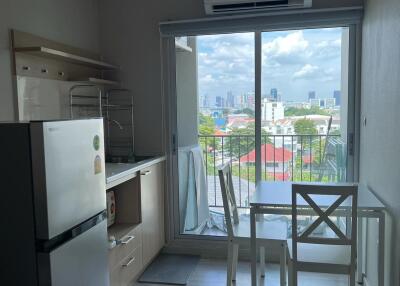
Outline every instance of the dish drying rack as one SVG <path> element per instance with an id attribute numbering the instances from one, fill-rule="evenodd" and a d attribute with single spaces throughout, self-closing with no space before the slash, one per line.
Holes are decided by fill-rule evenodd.
<path id="1" fill-rule="evenodd" d="M 69 91 L 70 109 L 70 115 L 71 119 L 82 118 L 103 117 L 104 121 L 106 161 L 118 163 L 125 162 L 134 162 L 134 125 L 133 96 L 130 90 L 122 88 L 116 88 L 110 89 L 105 92 L 98 86 L 94 84 L 79 84 L 71 87 Z"/>

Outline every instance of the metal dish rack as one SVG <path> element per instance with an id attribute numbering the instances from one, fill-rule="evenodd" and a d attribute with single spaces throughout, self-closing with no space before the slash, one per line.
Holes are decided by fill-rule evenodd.
<path id="1" fill-rule="evenodd" d="M 71 87 L 69 91 L 70 109 L 70 118 L 77 118 L 103 117 L 104 121 L 106 156 L 107 162 L 134 162 L 134 125 L 133 96 L 128 89 L 117 88 L 109 89 L 105 94 L 100 87 L 90 84 L 79 84 Z M 82 90 L 87 92 L 82 94 Z"/>

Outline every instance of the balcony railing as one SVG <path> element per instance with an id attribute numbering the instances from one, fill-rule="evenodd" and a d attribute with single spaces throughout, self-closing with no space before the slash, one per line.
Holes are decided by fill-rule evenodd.
<path id="1" fill-rule="evenodd" d="M 261 164 L 262 180 L 283 181 L 325 181 L 336 182 L 345 180 L 346 168 L 346 146 L 339 135 L 263 135 L 261 149 Z M 232 166 L 233 181 L 238 207 L 245 208 L 249 206 L 248 200 L 255 188 L 255 135 L 199 135 L 199 142 L 202 147 L 207 177 L 209 203 L 209 207 L 223 207 L 218 175 L 218 167 L 226 162 L 230 162 Z"/>

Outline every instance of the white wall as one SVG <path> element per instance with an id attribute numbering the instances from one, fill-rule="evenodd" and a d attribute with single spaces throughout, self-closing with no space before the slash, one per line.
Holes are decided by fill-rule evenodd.
<path id="1" fill-rule="evenodd" d="M 166 0 L 162 1 L 152 0 L 141 1 L 119 0 L 99 0 L 100 5 L 101 31 L 100 37 L 101 41 L 101 52 L 109 60 L 121 66 L 120 80 L 124 86 L 132 90 L 135 97 L 135 152 L 143 155 L 163 152 L 164 127 L 163 122 L 163 100 L 161 96 L 161 66 L 160 45 L 159 22 L 171 19 L 193 18 L 202 16 L 202 1 L 196 0 Z"/>
<path id="2" fill-rule="evenodd" d="M 31 33 L 70 45 L 89 50 L 95 52 L 99 52 L 98 31 L 98 1 L 96 0 L 29 0 L 2 0 L 0 3 L 0 121 L 9 120 L 14 119 L 14 93 L 12 76 L 11 71 L 11 60 L 9 34 L 9 29 L 15 29 Z"/>
<path id="3" fill-rule="evenodd" d="M 203 0 L 148 0 L 144 1 L 122 0 L 99 0 L 100 4 L 101 31 L 100 36 L 101 53 L 109 60 L 123 66 L 120 75 L 120 79 L 126 87 L 134 91 L 135 99 L 135 148 L 137 153 L 147 154 L 163 152 L 163 100 L 161 96 L 161 69 L 160 40 L 158 24 L 162 21 L 200 18 L 205 17 L 203 4 Z M 363 0 L 313 0 L 313 8 L 323 8 L 343 6 L 361 5 Z"/>
<path id="4" fill-rule="evenodd" d="M 361 150 L 360 179 L 369 185 L 388 207 L 393 219 L 393 227 L 396 232 L 392 236 L 395 243 L 389 247 L 389 252 L 393 255 L 392 259 L 386 267 L 393 280 L 385 285 L 399 285 L 400 231 L 399 219 L 400 215 L 400 135 L 398 128 L 400 120 L 399 116 L 400 104 L 400 0 L 367 0 L 363 28 L 362 59 L 362 123 L 365 116 L 367 120 L 367 125 L 361 127 Z M 373 254 L 376 246 L 376 227 L 371 220 L 369 227 L 368 244 L 368 252 Z M 367 261 L 367 276 L 371 286 L 376 285 L 376 261 Z"/>
<path id="5" fill-rule="evenodd" d="M 188 52 L 176 51 L 176 78 L 177 100 L 177 107 L 178 111 L 177 113 L 178 135 L 178 147 L 183 147 L 198 144 L 198 100 L 197 87 L 198 89 L 197 80 L 197 52 L 196 37 L 189 37 L 188 45 L 192 48 L 192 52 Z"/>

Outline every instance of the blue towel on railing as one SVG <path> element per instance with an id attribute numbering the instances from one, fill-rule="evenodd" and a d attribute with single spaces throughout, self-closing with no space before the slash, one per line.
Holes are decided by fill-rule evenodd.
<path id="1" fill-rule="evenodd" d="M 196 230 L 199 226 L 204 226 L 210 217 L 208 203 L 208 191 L 204 164 L 201 147 L 197 145 L 191 147 L 181 148 L 178 155 L 179 165 L 179 191 L 180 195 L 179 200 L 180 204 L 181 220 L 183 223 L 181 226 L 181 231 L 191 231 Z"/>

